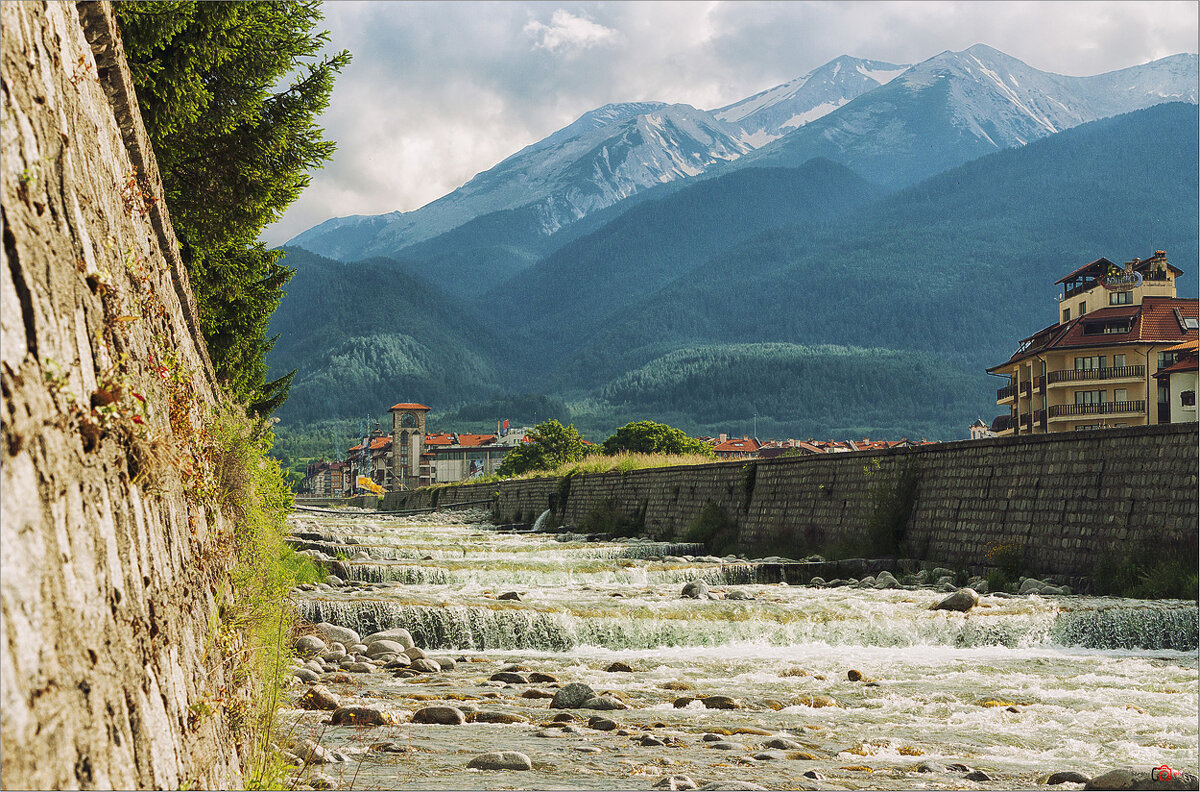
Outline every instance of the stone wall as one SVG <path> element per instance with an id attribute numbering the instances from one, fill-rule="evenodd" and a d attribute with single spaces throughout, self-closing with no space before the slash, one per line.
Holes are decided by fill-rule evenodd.
<path id="1" fill-rule="evenodd" d="M 861 452 L 576 476 L 567 481 L 544 479 L 445 487 L 389 497 L 383 508 L 419 508 L 452 504 L 494 498 L 496 516 L 504 522 L 530 522 L 553 502 L 556 521 L 585 526 L 605 519 L 622 521 L 650 538 L 681 540 L 708 504 L 717 507 L 736 531 L 735 551 L 798 557 L 811 553 L 904 556 L 963 568 L 994 565 L 999 553 L 1016 554 L 1028 574 L 1088 577 L 1107 554 L 1195 552 L 1197 544 L 1197 425 L 1187 424 L 958 442 L 883 452 Z"/>
<path id="2" fill-rule="evenodd" d="M 4 788 L 229 788 L 241 785 L 241 764 L 229 724 L 241 692 L 223 661 L 239 645 L 214 646 L 218 604 L 226 592 L 231 524 L 198 503 L 181 452 L 219 398 L 155 165 L 108 3 L 0 3 L 3 157 L 0 197 L 3 219 L 0 295 L 2 299 L 0 484 L 3 506 L 0 594 L 0 785 Z"/>

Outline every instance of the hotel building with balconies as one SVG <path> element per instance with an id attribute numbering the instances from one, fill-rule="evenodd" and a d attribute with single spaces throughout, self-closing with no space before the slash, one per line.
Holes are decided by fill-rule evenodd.
<path id="1" fill-rule="evenodd" d="M 1059 321 L 1024 339 L 1009 360 L 987 371 L 1009 379 L 997 392 L 997 405 L 1008 408 L 1008 415 L 1001 414 L 991 427 L 1000 436 L 1006 436 L 1166 423 L 1171 423 L 1171 397 L 1168 378 L 1156 378 L 1154 374 L 1174 364 L 1182 353 L 1172 348 L 1197 337 L 1197 298 L 1177 298 L 1175 280 L 1183 272 L 1169 263 L 1162 250 L 1146 261 L 1135 260 L 1121 268 L 1102 257 L 1060 279 Z"/>

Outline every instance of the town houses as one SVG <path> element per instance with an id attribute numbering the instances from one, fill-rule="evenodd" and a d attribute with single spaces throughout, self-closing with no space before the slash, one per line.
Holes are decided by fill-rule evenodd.
<path id="1" fill-rule="evenodd" d="M 1024 339 L 1008 361 L 987 370 L 1006 379 L 997 392 L 997 405 L 1007 408 L 990 427 L 999 436 L 1005 436 L 1159 424 L 1198 420 L 1195 408 L 1196 376 L 1197 297 L 1177 298 L 1175 280 L 1183 272 L 1168 262 L 1165 251 L 1159 250 L 1148 260 L 1135 259 L 1121 267 L 1102 257 L 1060 278 L 1059 313 L 1056 322 Z"/>

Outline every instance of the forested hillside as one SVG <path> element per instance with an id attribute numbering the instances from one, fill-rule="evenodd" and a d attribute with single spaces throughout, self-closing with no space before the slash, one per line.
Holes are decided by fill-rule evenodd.
<path id="1" fill-rule="evenodd" d="M 401 263 L 383 258 L 347 264 L 289 247 L 283 263 L 295 270 L 281 305 L 272 318 L 270 331 L 280 336 L 269 358 L 273 371 L 297 370 L 289 400 L 278 412 L 284 422 L 306 422 L 332 418 L 357 418 L 368 413 L 376 415 L 401 399 L 441 405 L 490 397 L 500 392 L 499 344 L 474 318 L 464 300 L 454 298 L 406 271 Z"/>

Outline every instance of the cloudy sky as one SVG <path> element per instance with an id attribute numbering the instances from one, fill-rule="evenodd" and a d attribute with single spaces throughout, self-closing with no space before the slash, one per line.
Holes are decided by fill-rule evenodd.
<path id="1" fill-rule="evenodd" d="M 1040 69 L 1070 75 L 1091 75 L 1197 49 L 1198 16 L 1195 2 L 776 2 L 327 2 L 324 7 L 332 49 L 350 49 L 355 59 L 340 77 L 322 123 L 339 152 L 280 221 L 266 231 L 265 240 L 273 246 L 330 217 L 413 210 L 449 192 L 516 151 L 566 125 L 586 111 L 611 102 L 666 101 L 713 109 L 799 76 L 842 54 L 897 63 L 915 63 L 942 52 L 985 42 Z"/>

